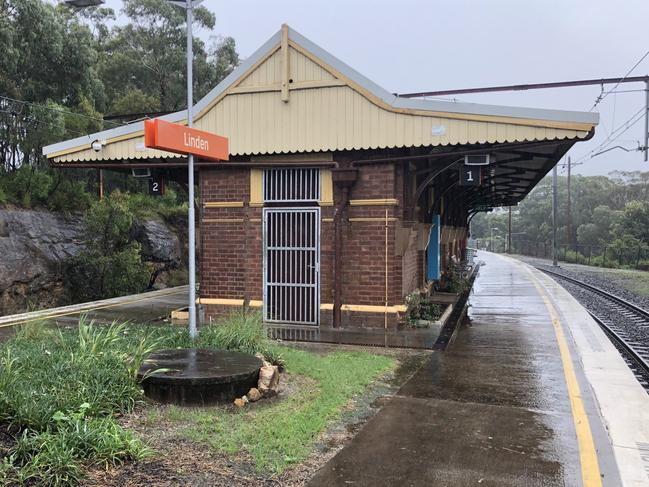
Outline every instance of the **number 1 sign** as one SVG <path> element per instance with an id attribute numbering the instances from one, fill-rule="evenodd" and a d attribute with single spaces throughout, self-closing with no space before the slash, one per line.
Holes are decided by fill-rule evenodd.
<path id="1" fill-rule="evenodd" d="M 473 165 L 465 165 L 460 169 L 460 173 L 459 186 L 480 186 L 482 177 L 481 167 Z"/>

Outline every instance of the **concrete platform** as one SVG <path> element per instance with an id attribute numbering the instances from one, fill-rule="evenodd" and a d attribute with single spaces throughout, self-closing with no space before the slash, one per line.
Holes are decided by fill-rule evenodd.
<path id="1" fill-rule="evenodd" d="M 649 486 L 649 449 L 645 450 L 649 426 L 649 398 L 614 348 L 581 306 L 562 288 L 546 276 L 517 261 L 482 252 L 477 257 L 484 262 L 470 299 L 469 323 L 461 329 L 449 352 L 433 352 L 429 361 L 388 401 L 380 412 L 364 426 L 357 436 L 313 477 L 309 486 L 550 486 Z"/>
<path id="2" fill-rule="evenodd" d="M 187 305 L 188 286 L 180 286 L 156 291 L 60 307 L 0 317 L 0 339 L 10 336 L 20 325 L 33 320 L 46 319 L 55 323 L 59 326 L 75 326 L 81 316 L 85 315 L 90 319 L 100 323 L 122 322 L 127 321 L 142 323 L 150 323 L 159 321 L 170 315 L 170 311 Z"/>

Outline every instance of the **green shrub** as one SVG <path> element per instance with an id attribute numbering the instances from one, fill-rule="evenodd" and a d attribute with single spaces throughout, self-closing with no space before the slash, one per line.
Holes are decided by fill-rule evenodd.
<path id="1" fill-rule="evenodd" d="M 139 243 L 131 240 L 131 229 L 133 222 L 133 214 L 130 210 L 127 197 L 118 192 L 116 192 L 93 205 L 86 215 L 86 234 L 84 240 L 85 248 L 76 256 L 71 258 L 66 264 L 66 277 L 74 300 L 79 301 L 92 300 L 142 292 L 149 283 L 151 272 L 143 261 L 141 255 L 141 247 Z"/>
<path id="2" fill-rule="evenodd" d="M 188 269 L 174 269 L 169 272 L 168 277 L 166 282 L 167 286 L 172 287 L 180 286 L 188 284 Z"/>
<path id="3" fill-rule="evenodd" d="M 199 346 L 211 348 L 241 351 L 249 354 L 261 353 L 270 361 L 281 366 L 283 362 L 278 349 L 268 338 L 267 333 L 262 321 L 261 314 L 257 312 L 238 311 L 231 314 L 219 323 L 202 328 L 199 337 Z"/>
<path id="4" fill-rule="evenodd" d="M 7 193 L 1 185 L 0 188 L 0 205 L 6 205 L 9 201 L 9 197 Z M 0 179 L 2 176 L 2 174 L 0 174 Z M 1 480 L 1 476 L 0 478 Z"/>
<path id="5" fill-rule="evenodd" d="M 93 194 L 87 191 L 83 182 L 73 181 L 60 175 L 60 180 L 54 191 L 49 195 L 47 202 L 48 208 L 54 211 L 67 213 L 80 212 L 87 210 L 91 206 L 92 202 L 96 199 Z"/>
<path id="6" fill-rule="evenodd" d="M 33 206 L 46 201 L 52 187 L 53 179 L 51 175 L 45 170 L 39 170 L 32 166 L 21 166 L 12 176 L 11 186 L 13 190 L 15 201 L 27 209 Z"/>
<path id="7" fill-rule="evenodd" d="M 419 320 L 434 321 L 440 318 L 443 312 L 442 306 L 438 304 L 434 303 L 424 296 L 418 290 L 406 296 L 406 302 L 407 308 L 405 318 L 408 323 L 413 326 L 417 326 L 419 321 Z"/>

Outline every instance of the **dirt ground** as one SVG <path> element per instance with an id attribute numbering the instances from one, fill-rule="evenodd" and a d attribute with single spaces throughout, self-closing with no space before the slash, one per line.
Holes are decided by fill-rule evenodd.
<path id="1" fill-rule="evenodd" d="M 421 365 L 430 352 L 400 350 L 370 349 L 374 353 L 384 353 L 394 356 L 399 361 L 396 370 L 373 383 L 363 394 L 355 398 L 344 409 L 341 419 L 328 427 L 319 439 L 312 453 L 305 461 L 286 470 L 279 475 L 263 475 L 255 470 L 252 460 L 244 453 L 234 457 L 212 450 L 207 446 L 189 440 L 180 433 L 185 426 L 182 422 L 169 420 L 164 413 L 165 406 L 148 404 L 139 408 L 133 413 L 121 419 L 122 425 L 135 432 L 156 452 L 151 457 L 142 461 L 109 468 L 97 467 L 90 470 L 84 486 L 130 487 L 151 486 L 161 487 L 184 486 L 206 486 L 215 487 L 236 485 L 240 487 L 255 486 L 278 486 L 295 487 L 304 485 L 314 473 L 341 449 L 381 407 L 386 396 L 393 394 Z M 280 401 L 299 390 L 299 378 L 283 373 L 281 379 L 281 388 L 278 396 L 269 400 Z M 346 347 L 315 344 L 300 346 L 312 352 L 325 353 L 334 349 L 357 349 L 361 347 Z M 151 421 L 151 412 L 156 410 L 163 414 L 155 414 L 156 421 Z M 256 407 L 253 403 L 245 407 Z"/>

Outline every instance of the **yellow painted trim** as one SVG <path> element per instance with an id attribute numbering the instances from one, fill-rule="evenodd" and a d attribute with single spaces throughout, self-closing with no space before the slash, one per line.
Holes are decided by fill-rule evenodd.
<path id="1" fill-rule="evenodd" d="M 263 220 L 260 218 L 250 218 L 249 221 L 255 223 L 259 223 Z"/>
<path id="2" fill-rule="evenodd" d="M 349 218 L 348 221 L 351 222 L 383 222 L 383 223 L 387 220 L 383 217 L 359 217 L 355 218 Z M 391 217 L 387 219 L 390 222 L 400 221 L 397 218 Z"/>
<path id="3" fill-rule="evenodd" d="M 389 313 L 402 313 L 406 311 L 406 305 L 383 306 L 361 305 L 356 305 L 344 304 L 341 308 L 342 311 L 353 312 L 370 312 L 383 313 L 387 311 Z M 241 299 L 207 298 L 198 298 L 196 303 L 203 304 L 224 305 L 243 306 L 245 300 Z M 321 311 L 329 311 L 333 310 L 333 303 L 323 303 L 319 306 Z M 260 300 L 249 300 L 249 307 L 262 307 L 264 302 Z"/>
<path id="4" fill-rule="evenodd" d="M 244 306 L 244 299 L 239 299 L 217 298 L 198 298 L 197 301 L 198 304 L 216 305 L 239 306 Z"/>
<path id="5" fill-rule="evenodd" d="M 320 206 L 333 206 L 333 188 L 332 171 L 329 169 L 320 169 Z"/>
<path id="6" fill-rule="evenodd" d="M 244 201 L 216 201 L 214 202 L 207 202 L 203 203 L 203 208 L 240 208 L 244 207 Z"/>
<path id="7" fill-rule="evenodd" d="M 259 169 L 250 169 L 250 206 L 263 206 L 263 170 Z"/>
<path id="8" fill-rule="evenodd" d="M 264 207 L 264 203 L 250 203 L 249 206 L 255 208 L 259 208 Z"/>
<path id="9" fill-rule="evenodd" d="M 340 307 L 342 311 L 359 312 L 394 313 L 406 312 L 406 307 L 402 305 L 387 306 L 365 305 L 356 305 L 344 304 Z"/>
<path id="10" fill-rule="evenodd" d="M 350 206 L 396 206 L 400 203 L 397 199 L 353 199 L 349 201 Z"/>
<path id="11" fill-rule="evenodd" d="M 290 83 L 290 91 L 324 88 L 346 86 L 345 82 L 338 80 L 313 80 L 311 81 L 306 81 Z M 271 83 L 273 84 L 254 86 L 238 86 L 229 90 L 229 94 L 234 95 L 259 93 L 274 92 L 282 92 L 282 87 L 281 83 Z"/>
<path id="12" fill-rule="evenodd" d="M 289 92 L 290 88 L 289 83 L 290 71 L 289 58 L 290 60 L 289 49 L 289 32 L 287 24 L 282 24 L 281 29 L 280 50 L 281 48 L 281 99 L 284 103 L 289 101 Z"/>
<path id="13" fill-rule="evenodd" d="M 335 220 L 332 218 L 322 218 L 322 222 L 325 223 L 331 223 Z"/>
<path id="14" fill-rule="evenodd" d="M 204 218 L 203 220 L 202 218 L 202 223 L 244 223 L 245 220 L 241 218 L 216 218 L 212 219 L 208 218 Z"/>
<path id="15" fill-rule="evenodd" d="M 81 145 L 68 149 L 63 150 L 53 153 L 47 155 L 48 159 L 77 152 L 91 148 L 91 144 L 92 143 L 88 142 Z M 106 145 L 143 136 L 145 131 L 138 131 L 132 133 L 126 134 L 109 139 L 106 140 Z M 184 125 L 186 121 L 177 122 Z"/>
<path id="16" fill-rule="evenodd" d="M 224 98 L 231 93 L 231 90 L 239 85 L 244 80 L 262 64 L 275 54 L 276 51 L 280 49 L 280 43 L 278 42 L 274 48 L 270 49 L 266 56 L 264 56 L 255 63 L 245 72 L 227 89 L 211 102 L 195 116 L 195 122 L 199 120 L 217 104 Z"/>
<path id="17" fill-rule="evenodd" d="M 569 347 L 557 311 L 529 269 L 524 268 L 530 275 L 533 283 L 542 298 L 550 316 L 558 345 L 570 402 L 578 443 L 583 487 L 602 487 L 601 477 L 596 450 L 588 418 L 575 372 Z"/>

